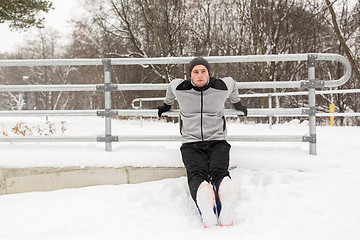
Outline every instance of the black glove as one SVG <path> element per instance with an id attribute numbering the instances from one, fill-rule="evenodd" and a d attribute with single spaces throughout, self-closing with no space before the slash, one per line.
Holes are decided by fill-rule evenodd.
<path id="1" fill-rule="evenodd" d="M 158 116 L 161 117 L 162 113 L 169 111 L 171 109 L 171 105 L 168 105 L 164 103 L 164 105 L 162 106 L 157 107 L 158 111 Z"/>
<path id="2" fill-rule="evenodd" d="M 238 103 L 233 103 L 233 107 L 234 106 L 236 110 L 242 111 L 244 114 L 244 116 L 247 116 L 248 112 L 247 107 L 242 105 L 240 100 Z"/>

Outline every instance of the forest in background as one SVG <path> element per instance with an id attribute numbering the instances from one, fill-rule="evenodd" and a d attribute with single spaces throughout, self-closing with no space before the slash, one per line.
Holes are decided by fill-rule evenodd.
<path id="1" fill-rule="evenodd" d="M 12 54 L 1 54 L 0 59 L 104 58 L 220 56 L 285 54 L 308 53 L 336 53 L 349 57 L 349 52 L 359 67 L 360 50 L 360 1 L 351 7 L 347 0 L 332 1 L 336 16 L 335 23 L 327 0 L 171 0 L 167 1 L 153 0 L 85 0 L 83 7 L 87 13 L 72 22 L 73 30 L 72 35 L 67 37 L 66 45 L 55 29 L 40 29 L 37 35 Z M 27 84 L 103 84 L 104 78 L 103 67 L 85 66 L 50 67 L 0 67 L 0 84 L 6 85 Z M 96 109 L 104 108 L 104 94 L 100 92 L 31 92 L 27 93 L 0 93 L 0 110 L 43 109 L 53 110 Z M 307 62 L 272 62 L 270 63 L 251 63 L 211 64 L 211 75 L 219 78 L 230 76 L 239 82 L 264 81 L 297 81 L 307 78 Z M 137 66 L 112 66 L 112 83 L 167 83 L 176 78 L 188 78 L 187 65 L 155 65 Z M 333 95 L 317 95 L 317 112 L 328 112 L 329 103 L 334 102 L 337 112 L 360 112 L 360 94 L 335 94 Z M 112 105 L 114 109 L 130 109 L 132 100 L 139 97 L 164 97 L 166 91 L 121 91 L 112 93 Z M 343 70 L 340 64 L 328 62 L 318 62 L 316 68 L 316 79 L 337 79 L 343 75 Z M 307 107 L 307 96 L 273 97 L 273 106 L 282 108 L 295 107 Z M 250 108 L 268 108 L 268 100 L 264 98 L 244 98 L 242 102 Z M 350 80 L 338 89 L 360 89 L 358 74 L 353 74 Z M 360 118 L 338 118 L 337 125 L 360 125 Z M 240 90 L 240 93 L 301 91 L 298 89 L 275 89 L 253 90 Z M 149 102 L 142 107 L 155 109 L 162 102 Z M 267 122 L 266 118 L 253 120 L 259 122 Z M 318 118 L 319 124 L 327 120 Z"/>

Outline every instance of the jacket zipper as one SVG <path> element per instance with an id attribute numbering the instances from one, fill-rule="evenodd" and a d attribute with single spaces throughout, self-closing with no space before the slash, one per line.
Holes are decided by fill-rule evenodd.
<path id="1" fill-rule="evenodd" d="M 225 116 L 222 117 L 223 121 L 223 132 L 225 132 L 226 128 L 226 121 Z"/>
<path id="2" fill-rule="evenodd" d="M 203 130 L 203 93 L 201 90 L 200 94 L 201 92 L 201 127 L 200 125 L 201 129 L 201 140 L 204 141 Z"/>
<path id="3" fill-rule="evenodd" d="M 180 119 L 180 134 L 182 135 L 183 122 L 181 118 L 181 116 L 179 117 Z"/>

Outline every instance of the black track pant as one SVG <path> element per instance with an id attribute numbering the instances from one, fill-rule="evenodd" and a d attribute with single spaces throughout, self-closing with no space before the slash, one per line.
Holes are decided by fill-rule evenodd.
<path id="1" fill-rule="evenodd" d="M 212 184 L 214 187 L 216 195 L 218 195 L 217 190 L 221 182 L 224 177 L 228 176 L 230 177 L 228 169 L 229 165 L 229 152 L 231 145 L 224 140 L 220 140 L 218 141 L 209 141 L 189 143 L 184 143 L 180 148 L 182 156 L 183 161 L 186 168 L 189 187 L 191 195 L 196 204 L 196 198 L 197 190 L 199 186 L 204 180 Z"/>

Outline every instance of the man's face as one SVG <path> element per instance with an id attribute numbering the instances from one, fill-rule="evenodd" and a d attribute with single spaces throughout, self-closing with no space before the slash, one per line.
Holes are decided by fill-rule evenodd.
<path id="1" fill-rule="evenodd" d="M 198 87 L 202 87 L 206 85 L 209 80 L 209 73 L 207 69 L 204 65 L 197 65 L 192 69 L 191 74 L 191 79 L 194 84 Z"/>

